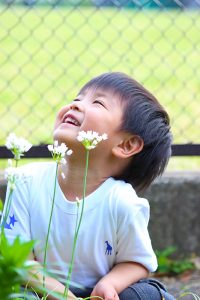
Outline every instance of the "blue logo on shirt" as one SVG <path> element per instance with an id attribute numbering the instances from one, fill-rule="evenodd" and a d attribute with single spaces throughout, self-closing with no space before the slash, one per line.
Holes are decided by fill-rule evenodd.
<path id="1" fill-rule="evenodd" d="M 4 228 L 9 229 L 13 229 L 15 225 L 15 224 L 17 221 L 15 218 L 14 214 L 11 216 L 9 216 L 10 220 L 9 222 L 6 222 Z"/>
<path id="2" fill-rule="evenodd" d="M 111 255 L 112 253 L 112 246 L 107 242 L 109 241 L 105 241 L 106 245 L 107 245 L 106 248 L 105 255 L 108 254 L 106 255 Z"/>

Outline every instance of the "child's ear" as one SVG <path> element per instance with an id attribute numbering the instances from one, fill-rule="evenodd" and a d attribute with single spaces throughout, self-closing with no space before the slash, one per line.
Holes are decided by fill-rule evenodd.
<path id="1" fill-rule="evenodd" d="M 143 149 L 144 143 L 142 138 L 136 135 L 128 135 L 130 136 L 126 136 L 123 140 L 121 140 L 119 144 L 115 146 L 112 150 L 112 152 L 116 157 L 121 158 L 128 158 L 138 153 Z"/>

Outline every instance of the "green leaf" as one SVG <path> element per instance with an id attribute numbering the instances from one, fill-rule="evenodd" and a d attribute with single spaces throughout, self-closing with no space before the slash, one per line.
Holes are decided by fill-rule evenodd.
<path id="1" fill-rule="evenodd" d="M 28 272 L 31 266 L 27 261 L 28 256 L 32 250 L 35 241 L 31 241 L 25 242 L 21 241 L 19 237 L 16 237 L 12 244 L 8 242 L 3 230 L 1 230 L 0 233 L 0 279 L 1 277 L 0 284 L 0 299 L 9 300 L 14 293 L 19 293 L 20 289 L 20 285 L 25 281 L 28 275 Z"/>
<path id="2" fill-rule="evenodd" d="M 169 247 L 161 251 L 155 251 L 157 256 L 158 264 L 158 268 L 156 272 L 165 273 L 171 274 L 179 274 L 187 270 L 191 270 L 195 269 L 195 265 L 191 261 L 184 259 L 175 259 L 170 256 L 176 251 L 176 247 Z"/>

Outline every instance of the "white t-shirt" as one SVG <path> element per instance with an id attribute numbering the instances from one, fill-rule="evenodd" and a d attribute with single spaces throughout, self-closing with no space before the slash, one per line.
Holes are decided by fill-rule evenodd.
<path id="1" fill-rule="evenodd" d="M 86 287 L 92 287 L 106 274 L 112 269 L 115 264 L 122 262 L 131 261 L 141 263 L 151 272 L 155 271 L 157 267 L 157 262 L 156 257 L 152 249 L 150 238 L 147 228 L 149 219 L 149 205 L 147 200 L 137 196 L 131 185 L 121 181 L 109 178 L 95 191 L 85 198 L 85 204 L 83 217 L 79 233 L 75 255 L 75 258 L 71 281 L 79 285 Z M 34 253 L 38 262 L 43 263 L 44 249 L 53 196 L 56 165 L 53 161 L 53 163 L 37 163 L 29 164 L 21 168 L 22 172 L 25 176 L 18 180 L 17 186 L 13 194 L 11 207 L 5 229 L 6 234 L 11 242 L 15 236 L 20 235 L 21 239 L 26 240 L 34 239 L 38 241 L 34 248 Z M 60 281 L 65 280 L 68 272 L 68 265 L 71 258 L 73 241 L 77 218 L 77 203 L 68 201 L 64 195 L 57 181 L 56 182 L 55 202 L 52 219 L 47 256 L 47 267 L 60 276 Z M 80 200 L 79 213 L 80 213 L 82 202 Z"/>

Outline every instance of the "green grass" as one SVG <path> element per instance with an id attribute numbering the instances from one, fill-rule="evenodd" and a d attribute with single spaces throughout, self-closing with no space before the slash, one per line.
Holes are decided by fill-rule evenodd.
<path id="1" fill-rule="evenodd" d="M 130 74 L 152 91 L 166 108 L 171 116 L 174 139 L 174 143 L 200 142 L 199 130 L 200 126 L 200 109 L 198 96 L 200 92 L 200 36 L 199 32 L 200 26 L 199 12 L 195 11 L 183 12 L 179 10 L 162 11 L 156 10 L 121 10 L 120 13 L 115 9 L 108 8 L 99 10 L 91 7 L 75 9 L 71 7 L 63 8 L 37 7 L 29 8 L 21 6 L 12 6 L 8 8 L 0 6 L 0 36 L 1 46 L 0 67 L 0 118 L 1 122 L 0 145 L 4 144 L 7 134 L 12 131 L 29 139 L 34 144 L 50 142 L 55 116 L 58 108 L 73 99 L 82 85 L 93 76 L 109 70 L 119 70 Z"/>
<path id="2" fill-rule="evenodd" d="M 187 157 L 171 157 L 169 163 L 167 167 L 167 171 L 200 171 L 200 156 L 198 157 L 189 157 L 185 156 Z"/>

